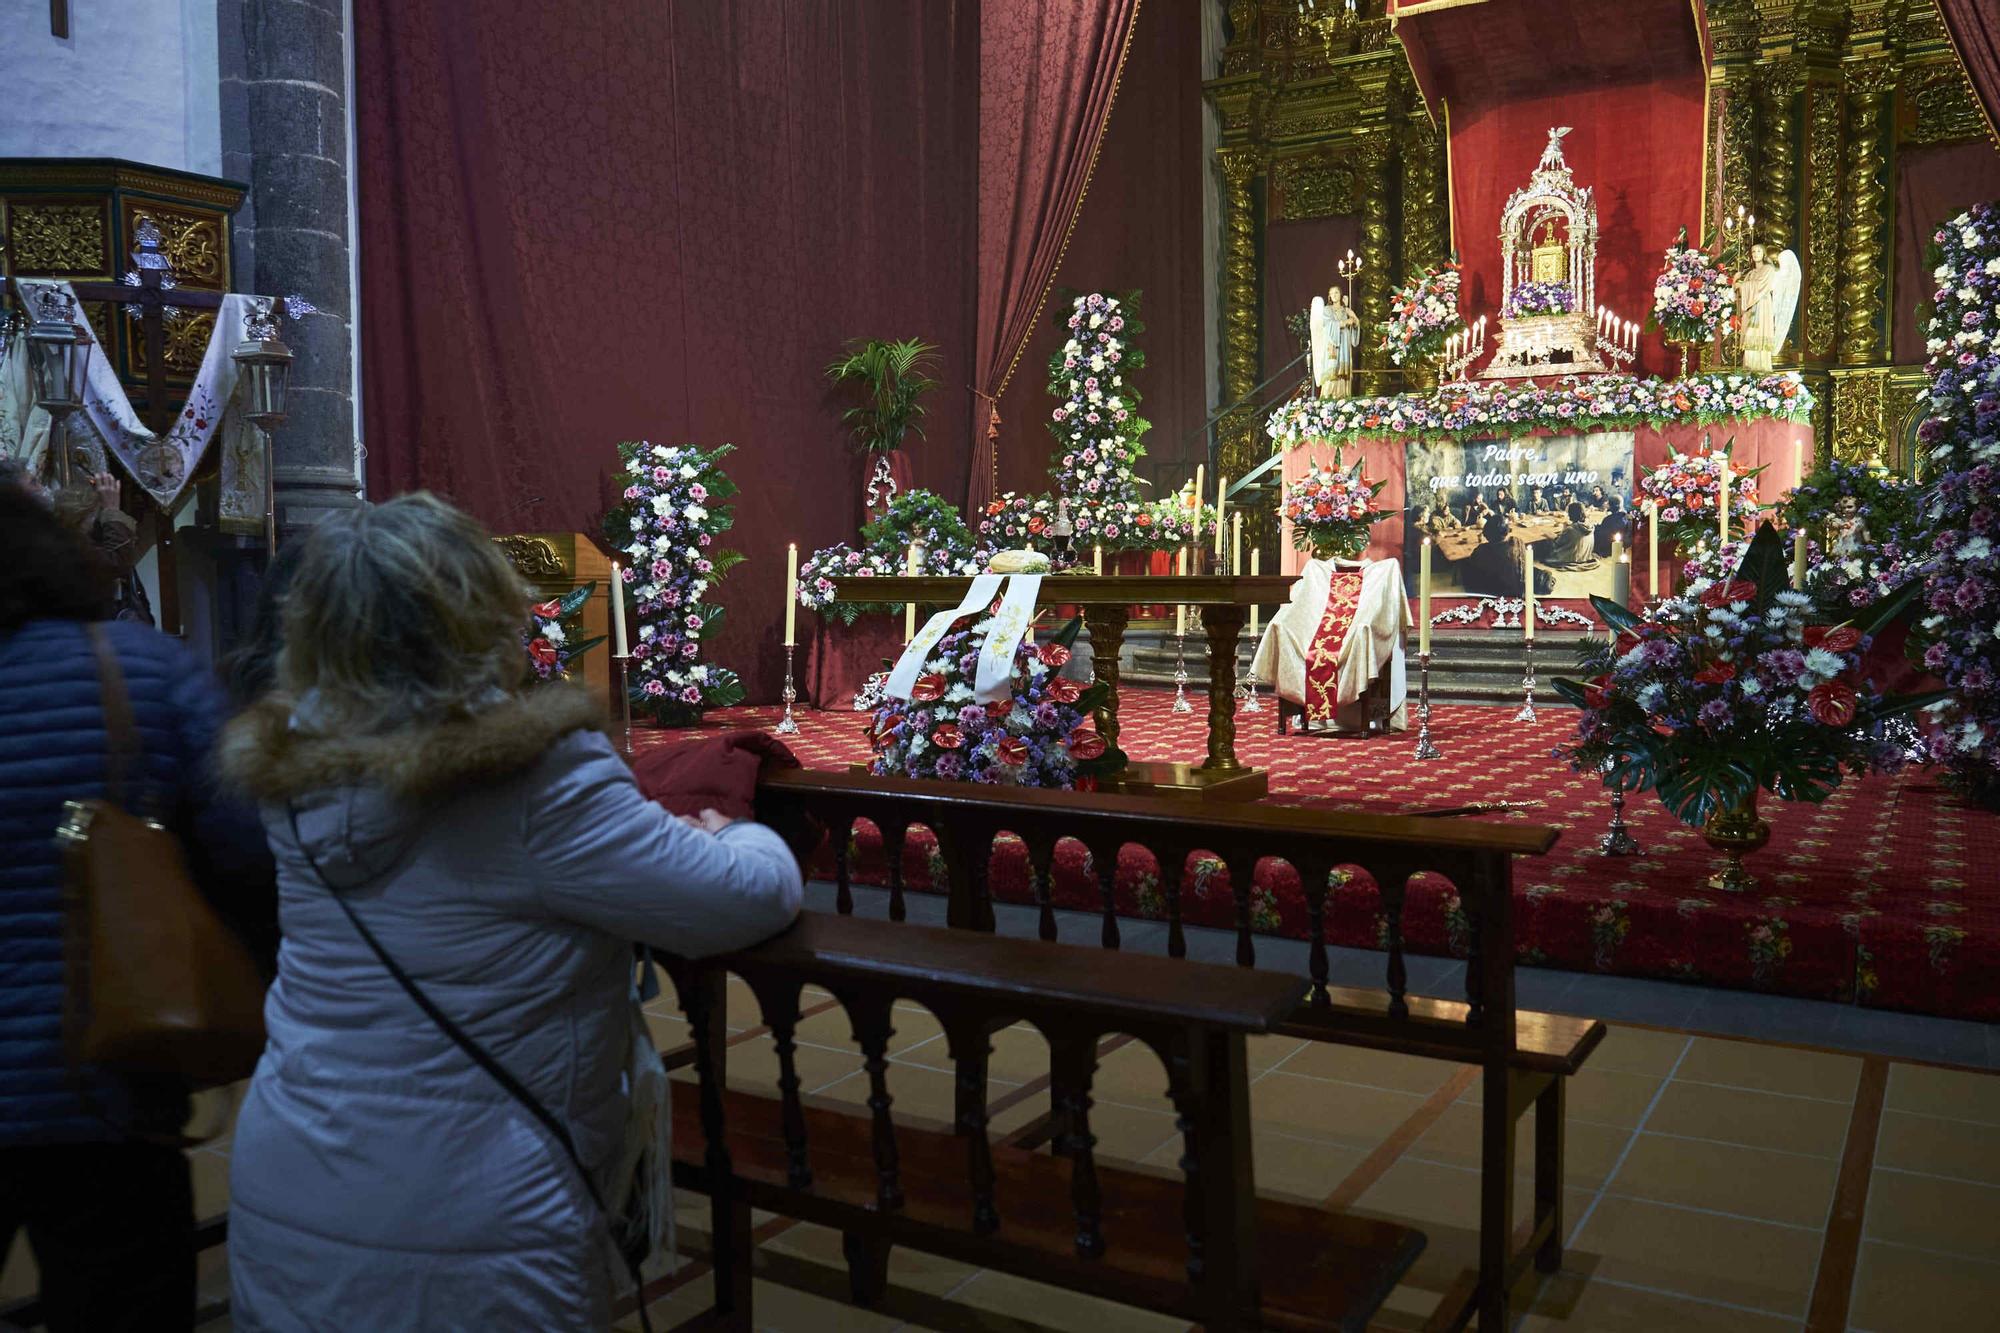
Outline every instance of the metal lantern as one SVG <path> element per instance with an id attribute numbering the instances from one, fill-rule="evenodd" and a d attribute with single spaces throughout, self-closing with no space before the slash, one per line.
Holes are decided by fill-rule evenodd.
<path id="1" fill-rule="evenodd" d="M 231 353 L 240 368 L 245 417 L 267 430 L 283 423 L 287 415 L 287 381 L 294 353 L 277 338 L 270 302 L 259 302 L 254 305 L 246 324 L 246 337 Z"/>
<path id="2" fill-rule="evenodd" d="M 67 417 L 83 405 L 91 345 L 89 334 L 72 320 L 74 302 L 69 294 L 51 286 L 39 289 L 33 297 L 34 317 L 27 334 L 31 378 L 37 405 L 51 417 L 50 449 L 56 460 L 56 479 L 59 485 L 68 485 L 70 469 L 67 442 Z"/>

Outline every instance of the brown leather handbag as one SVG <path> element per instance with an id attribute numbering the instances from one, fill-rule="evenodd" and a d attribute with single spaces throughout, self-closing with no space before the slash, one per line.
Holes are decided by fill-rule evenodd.
<path id="1" fill-rule="evenodd" d="M 89 626 L 98 665 L 108 744 L 106 799 L 66 802 L 57 837 L 65 858 L 65 1046 L 67 1061 L 125 1073 L 179 1076 L 195 1089 L 231 1083 L 251 1075 L 265 1042 L 263 1016 L 264 980 L 249 950 L 204 897 L 191 874 L 177 836 L 159 822 L 126 809 L 127 776 L 139 788 L 141 745 L 116 653 L 99 625 Z"/>

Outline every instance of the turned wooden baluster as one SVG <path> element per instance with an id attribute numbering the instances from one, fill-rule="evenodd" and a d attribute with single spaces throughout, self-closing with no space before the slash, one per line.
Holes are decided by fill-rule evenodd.
<path id="1" fill-rule="evenodd" d="M 834 848 L 836 888 L 836 912 L 841 915 L 852 915 L 854 904 L 851 890 L 850 871 L 850 843 L 853 821 L 850 817 L 835 818 L 829 832 Z"/>
<path id="2" fill-rule="evenodd" d="M 1256 1195 L 1250 1137 L 1240 1129 L 1250 1118 L 1245 1037 L 1240 1033 L 1215 1033 L 1193 1028 L 1179 1033 L 1168 1056 L 1169 1092 L 1185 1147 L 1180 1163 L 1186 1182 L 1184 1215 L 1188 1247 L 1187 1274 L 1197 1291 L 1198 1322 L 1209 1329 L 1261 1328 L 1255 1236 Z"/>
<path id="3" fill-rule="evenodd" d="M 1206 1194 L 1212 1185 L 1203 1171 L 1199 1153 L 1199 1130 L 1202 1120 L 1203 1096 L 1196 1070 L 1196 1052 L 1189 1049 L 1186 1038 L 1177 1044 L 1166 1063 L 1169 1076 L 1168 1094 L 1176 1112 L 1175 1128 L 1182 1135 L 1183 1149 L 1177 1164 L 1184 1177 L 1184 1229 L 1188 1252 L 1185 1271 L 1191 1284 L 1200 1287 L 1206 1268 Z"/>
<path id="4" fill-rule="evenodd" d="M 907 914 L 904 892 L 904 855 L 907 824 L 885 819 L 879 822 L 888 869 L 888 915 L 891 922 L 904 922 Z"/>
<path id="5" fill-rule="evenodd" d="M 973 1229 L 978 1235 L 992 1234 L 1001 1224 L 995 1201 L 995 1175 L 988 1133 L 987 1086 L 991 1047 L 984 1015 L 954 1015 L 946 1024 L 948 1051 L 956 1069 L 956 1131 L 967 1139 L 968 1171 L 973 1197 Z"/>
<path id="6" fill-rule="evenodd" d="M 1090 849 L 1093 867 L 1098 877 L 1102 910 L 1101 947 L 1117 951 L 1122 947 L 1116 907 L 1116 878 L 1118 858 L 1121 845 L 1114 841 L 1108 844 L 1095 844 Z"/>
<path id="7" fill-rule="evenodd" d="M 750 1328 L 752 1291 L 750 1207 L 737 1196 L 732 1160 L 727 1147 L 727 1124 L 722 1100 L 727 1076 L 726 975 L 718 969 L 670 968 L 694 1041 L 694 1064 L 698 1081 L 699 1115 L 705 1140 L 704 1165 L 709 1195 L 714 1299 L 724 1327 Z"/>
<path id="8" fill-rule="evenodd" d="M 1186 958 L 1186 946 L 1181 907 L 1181 891 L 1188 850 L 1183 847 L 1175 847 L 1156 855 L 1161 878 L 1161 887 L 1168 918 L 1168 954 L 1174 958 Z"/>
<path id="9" fill-rule="evenodd" d="M 1389 1015 L 1398 1019 L 1408 1018 L 1406 965 L 1404 955 L 1403 918 L 1407 889 L 1407 878 L 1400 872 L 1385 873 L 1377 871 L 1375 875 L 1384 910 L 1386 945 L 1388 953 L 1387 986 L 1390 994 Z"/>
<path id="10" fill-rule="evenodd" d="M 1080 1258 L 1098 1258 L 1104 1253 L 1105 1244 L 1102 1232 L 1102 1197 L 1094 1160 L 1095 1137 L 1089 1129 L 1090 1093 L 1097 1062 L 1098 1035 L 1094 1032 L 1086 1034 L 1067 1033 L 1051 1044 L 1051 1081 L 1060 1113 L 1057 1118 L 1056 1153 L 1070 1158 L 1072 1203 L 1076 1226 L 1075 1249 Z"/>
<path id="11" fill-rule="evenodd" d="M 1300 878 L 1307 908 L 1308 919 L 1309 971 L 1312 984 L 1310 1002 L 1317 1004 L 1328 1004 L 1329 963 L 1326 940 L 1325 919 L 1332 866 L 1320 861 L 1299 862 L 1295 866 Z"/>
<path id="12" fill-rule="evenodd" d="M 1038 908 L 1038 934 L 1041 941 L 1057 941 L 1058 933 L 1052 898 L 1053 857 L 1056 839 L 1045 834 L 1034 834 L 1021 837 L 1027 849 L 1033 895 Z"/>
<path id="13" fill-rule="evenodd" d="M 758 998 L 765 1025 L 770 1028 L 779 1065 L 778 1084 L 781 1096 L 781 1118 L 788 1159 L 787 1185 L 800 1191 L 812 1188 L 812 1174 L 808 1164 L 807 1135 L 801 1097 L 802 1085 L 796 1069 L 796 1029 L 801 1013 L 799 983 L 795 980 L 760 977 L 751 980 L 752 988 Z"/>
<path id="14" fill-rule="evenodd" d="M 1258 857 L 1239 853 L 1236 857 L 1225 861 L 1225 867 L 1230 879 L 1237 935 L 1236 964 L 1243 967 L 1255 967 L 1255 951 L 1252 929 L 1252 914 L 1254 895 L 1254 878 Z"/>
<path id="15" fill-rule="evenodd" d="M 878 1207 L 884 1211 L 901 1209 L 903 1202 L 898 1151 L 890 1111 L 893 1100 L 887 1088 L 887 1045 L 893 1033 L 891 1022 L 891 999 L 885 994 L 841 995 L 853 1026 L 854 1039 L 862 1051 L 870 1088 L 867 1104 L 872 1116 L 872 1146 L 878 1174 Z"/>
<path id="16" fill-rule="evenodd" d="M 982 828 L 973 831 L 972 844 L 974 849 L 971 859 L 971 886 L 975 928 L 986 933 L 994 933 L 997 927 L 991 891 L 991 863 L 995 830 Z"/>

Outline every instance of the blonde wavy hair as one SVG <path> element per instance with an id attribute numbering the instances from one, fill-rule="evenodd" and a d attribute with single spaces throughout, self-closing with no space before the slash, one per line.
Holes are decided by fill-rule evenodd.
<path id="1" fill-rule="evenodd" d="M 418 721 L 440 721 L 477 712 L 524 684 L 527 664 L 521 640 L 530 596 L 525 584 L 482 526 L 468 515 L 429 493 L 420 492 L 331 516 L 306 537 L 285 601 L 277 675 L 282 691 L 296 698 L 315 691 L 322 724 L 354 734 L 385 733 Z"/>

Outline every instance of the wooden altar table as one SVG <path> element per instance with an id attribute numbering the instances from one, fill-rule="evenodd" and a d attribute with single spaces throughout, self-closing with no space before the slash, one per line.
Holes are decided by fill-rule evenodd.
<path id="1" fill-rule="evenodd" d="M 1114 746 L 1119 733 L 1119 656 L 1132 605 L 1161 604 L 1198 606 L 1207 643 L 1209 699 L 1206 756 L 1198 762 L 1132 763 L 1109 785 L 1123 791 L 1192 795 L 1211 799 L 1256 800 L 1268 793 L 1267 772 L 1242 765 L 1235 755 L 1235 696 L 1239 638 L 1250 607 L 1286 603 L 1294 578 L 1282 575 L 1248 576 L 1210 575 L 1098 575 L 1087 573 L 1046 575 L 1041 586 L 1037 607 L 1077 605 L 1090 632 L 1095 675 L 1107 688 L 1106 702 L 1096 713 L 1097 731 Z M 834 601 L 955 606 L 971 586 L 969 576 L 876 576 L 837 583 Z"/>

